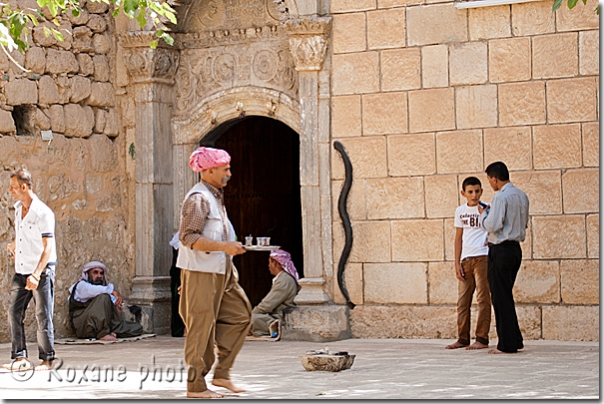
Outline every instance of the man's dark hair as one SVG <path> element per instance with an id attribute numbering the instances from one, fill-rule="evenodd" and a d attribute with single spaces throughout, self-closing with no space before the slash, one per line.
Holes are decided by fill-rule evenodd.
<path id="1" fill-rule="evenodd" d="M 462 190 L 465 191 L 467 186 L 480 185 L 478 186 L 482 187 L 481 182 L 478 178 L 471 176 L 466 178 L 465 178 L 463 182 L 462 183 Z"/>
<path id="2" fill-rule="evenodd" d="M 11 172 L 10 177 L 11 178 L 16 178 L 20 185 L 24 183 L 31 189 L 33 189 L 33 185 L 34 185 L 32 176 L 30 172 L 26 169 L 19 169 Z"/>
<path id="3" fill-rule="evenodd" d="M 498 161 L 490 164 L 485 171 L 488 176 L 492 178 L 495 178 L 501 181 L 509 181 L 509 172 L 507 166 L 502 162 Z"/>

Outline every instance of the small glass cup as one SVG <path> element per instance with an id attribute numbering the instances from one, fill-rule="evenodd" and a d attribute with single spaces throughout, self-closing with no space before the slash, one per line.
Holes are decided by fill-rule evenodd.
<path id="1" fill-rule="evenodd" d="M 250 236 L 246 236 L 245 239 L 245 246 L 251 246 L 253 242 L 253 238 L 250 234 Z"/>
<path id="2" fill-rule="evenodd" d="M 264 237 L 264 246 L 270 246 L 270 237 Z"/>

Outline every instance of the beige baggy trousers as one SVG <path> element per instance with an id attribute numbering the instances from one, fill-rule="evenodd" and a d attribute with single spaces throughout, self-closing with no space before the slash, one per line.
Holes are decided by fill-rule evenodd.
<path id="1" fill-rule="evenodd" d="M 238 273 L 231 260 L 227 258 L 227 266 L 225 275 L 188 270 L 181 270 L 181 294 L 179 306 L 179 312 L 184 322 L 187 332 L 184 351 L 185 361 L 188 367 L 188 376 L 187 391 L 192 392 L 202 392 L 208 389 L 204 378 L 209 372 L 215 360 L 214 346 L 215 342 L 218 354 L 218 362 L 214 372 L 214 378 L 230 379 L 230 371 L 237 355 L 241 349 L 251 325 L 251 305 L 243 289 L 238 283 Z"/>

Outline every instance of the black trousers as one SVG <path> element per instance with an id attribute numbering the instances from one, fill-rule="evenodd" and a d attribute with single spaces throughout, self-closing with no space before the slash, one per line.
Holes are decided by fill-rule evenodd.
<path id="1" fill-rule="evenodd" d="M 497 349 L 503 352 L 508 352 L 512 353 L 523 348 L 523 338 L 519 327 L 512 290 L 522 261 L 522 251 L 518 242 L 512 241 L 505 241 L 499 244 L 489 244 L 488 265 L 488 278 L 491 294 L 491 298 L 495 315 L 496 329 L 498 337 Z"/>

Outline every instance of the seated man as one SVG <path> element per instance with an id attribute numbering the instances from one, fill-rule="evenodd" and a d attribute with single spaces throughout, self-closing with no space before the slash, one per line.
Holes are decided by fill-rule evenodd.
<path id="1" fill-rule="evenodd" d="M 299 276 L 289 253 L 283 250 L 275 250 L 270 253 L 269 262 L 269 271 L 274 276 L 273 280 L 273 284 L 269 292 L 259 304 L 252 310 L 252 334 L 257 337 L 269 335 L 273 337 L 278 337 L 280 323 L 283 317 L 282 311 L 287 307 L 295 306 L 294 299 L 300 288 L 298 284 Z"/>
<path id="2" fill-rule="evenodd" d="M 139 336 L 143 333 L 143 327 L 139 323 L 123 320 L 121 310 L 123 300 L 122 296 L 114 288 L 114 284 L 107 284 L 107 268 L 103 263 L 96 261 L 91 261 L 83 267 L 80 279 L 69 288 L 70 293 L 69 300 L 69 311 L 73 327 L 78 338 L 92 338 L 111 341 L 119 338 Z"/>

